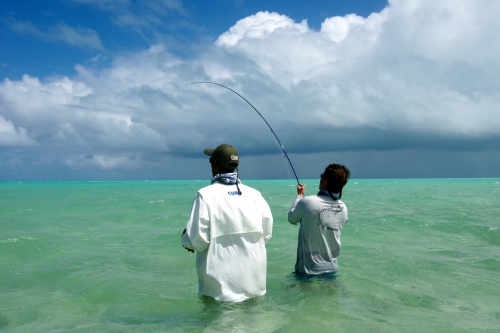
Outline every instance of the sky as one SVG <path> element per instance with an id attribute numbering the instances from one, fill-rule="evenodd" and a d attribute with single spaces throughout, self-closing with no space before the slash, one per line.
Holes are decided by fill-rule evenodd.
<path id="1" fill-rule="evenodd" d="M 287 152 L 299 179 L 317 178 L 329 163 L 344 163 L 351 171 L 352 178 L 401 178 L 500 177 L 500 28 L 500 1 L 494 0 L 332 0 L 328 1 L 234 0 L 193 1 L 171 0 L 56 0 L 48 2 L 21 0 L 0 3 L 0 181 L 206 179 L 211 177 L 210 166 L 202 149 L 225 143 L 233 144 L 240 152 L 240 175 L 242 179 L 262 178 L 295 179 L 267 125 L 243 99 L 218 85 L 188 83 L 210 81 L 225 85 L 245 97 L 270 124 Z"/>

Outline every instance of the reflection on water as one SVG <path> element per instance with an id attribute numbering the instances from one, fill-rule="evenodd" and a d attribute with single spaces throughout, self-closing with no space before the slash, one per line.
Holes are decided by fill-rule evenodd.
<path id="1" fill-rule="evenodd" d="M 314 294 L 318 293 L 318 295 L 326 295 L 329 297 L 334 296 L 338 294 L 344 289 L 345 289 L 341 282 L 338 281 L 336 272 L 327 273 L 319 275 L 310 275 L 298 272 L 294 272 L 289 275 L 290 283 L 289 289 L 296 288 L 309 297 L 311 296 L 314 297 Z"/>
<path id="2" fill-rule="evenodd" d="M 317 308 L 317 312 L 324 312 L 324 306 L 331 305 L 335 297 L 341 294 L 344 289 L 343 285 L 338 281 L 334 273 L 315 276 L 310 276 L 298 273 L 291 273 L 286 278 L 279 293 L 275 292 L 239 303 L 220 302 L 210 297 L 203 296 L 199 298 L 204 307 L 199 316 L 200 322 L 204 323 L 203 332 L 292 332 L 302 330 L 294 322 L 290 315 L 292 312 L 311 311 L 310 308 Z"/>
<path id="3" fill-rule="evenodd" d="M 202 332 L 270 332 L 277 331 L 286 324 L 286 314 L 278 309 L 274 308 L 265 300 L 265 296 L 255 298 L 239 303 L 220 302 L 208 297 L 203 296 L 199 298 L 204 305 L 204 309 L 200 315 L 200 321 L 206 324 Z"/>

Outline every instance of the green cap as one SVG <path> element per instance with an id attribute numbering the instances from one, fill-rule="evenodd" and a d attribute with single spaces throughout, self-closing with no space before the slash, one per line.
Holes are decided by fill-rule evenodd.
<path id="1" fill-rule="evenodd" d="M 220 144 L 217 148 L 213 149 L 214 148 L 208 148 L 204 150 L 204 154 L 211 156 L 216 160 L 219 165 L 227 169 L 234 169 L 238 166 L 239 162 L 239 157 L 238 152 L 235 147 L 228 144 Z"/>

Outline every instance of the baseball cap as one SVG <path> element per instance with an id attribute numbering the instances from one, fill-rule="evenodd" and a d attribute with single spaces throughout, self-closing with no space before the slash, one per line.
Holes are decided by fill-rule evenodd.
<path id="1" fill-rule="evenodd" d="M 227 169 L 234 169 L 238 166 L 239 162 L 239 157 L 238 152 L 235 147 L 228 144 L 220 144 L 217 148 L 213 149 L 214 148 L 208 148 L 204 150 L 204 154 L 211 156 L 216 160 L 219 165 Z"/>

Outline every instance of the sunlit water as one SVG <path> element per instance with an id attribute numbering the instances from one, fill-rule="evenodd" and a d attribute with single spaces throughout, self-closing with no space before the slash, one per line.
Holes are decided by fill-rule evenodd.
<path id="1" fill-rule="evenodd" d="M 197 296 L 197 279 L 194 265 L 195 257 L 180 246 L 180 234 L 186 223 L 191 204 L 197 189 L 206 185 L 208 181 L 78 182 L 0 183 L 0 332 L 373 332 L 498 332 L 500 328 L 500 183 L 499 179 L 412 179 L 406 180 L 350 180 L 342 196 L 349 209 L 349 221 L 343 230 L 339 272 L 335 280 L 300 280 L 293 275 L 298 227 L 287 223 L 286 214 L 295 197 L 295 185 L 291 180 L 249 181 L 244 182 L 260 190 L 270 205 L 275 219 L 272 239 L 268 245 L 267 295 L 238 304 L 222 303 Z M 317 180 L 305 181 L 311 194 L 317 186 Z"/>

